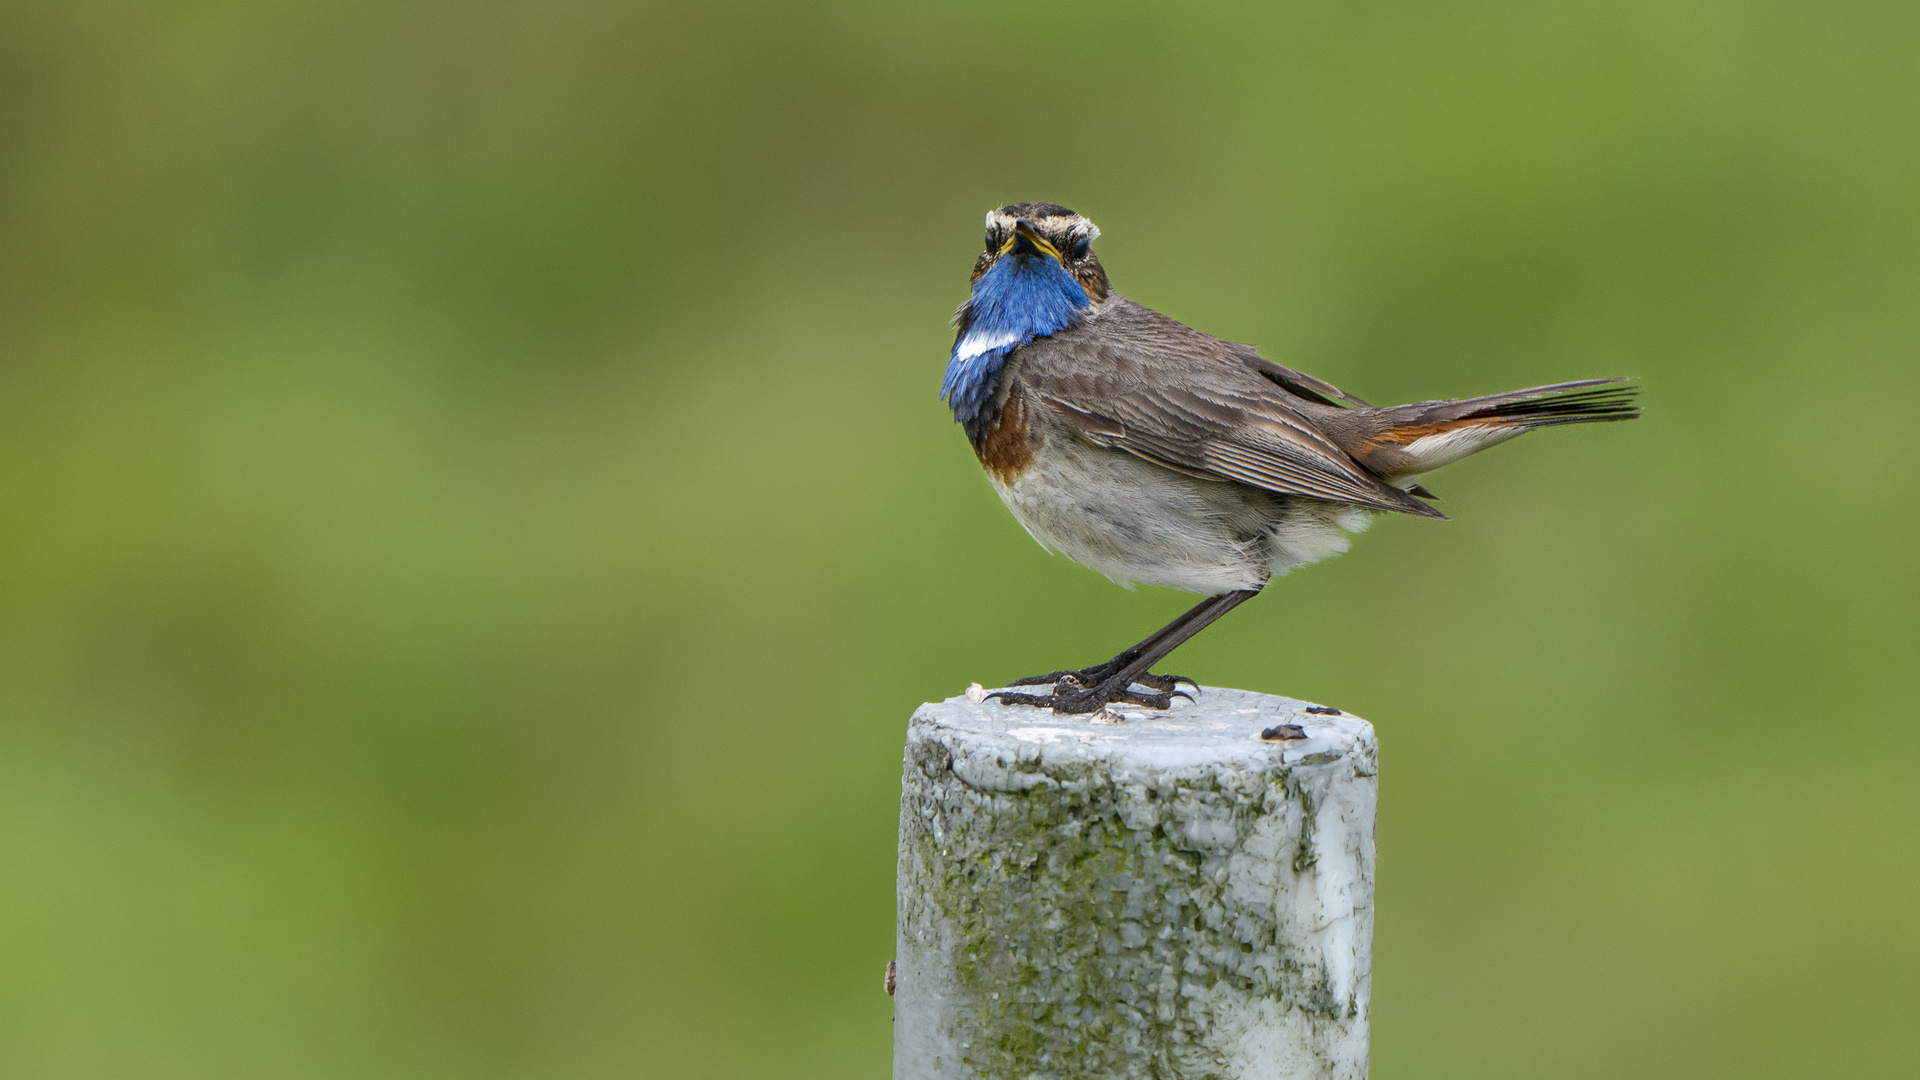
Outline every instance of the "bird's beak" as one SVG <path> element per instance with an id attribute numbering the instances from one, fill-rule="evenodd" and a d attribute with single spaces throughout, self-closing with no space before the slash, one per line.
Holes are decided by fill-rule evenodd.
<path id="1" fill-rule="evenodd" d="M 1059 250 L 1032 229 L 1033 228 L 1024 219 L 1016 221 L 1013 234 L 1000 250 L 1000 256 L 1008 253 L 1049 256 L 1064 265 L 1064 259 Z"/>

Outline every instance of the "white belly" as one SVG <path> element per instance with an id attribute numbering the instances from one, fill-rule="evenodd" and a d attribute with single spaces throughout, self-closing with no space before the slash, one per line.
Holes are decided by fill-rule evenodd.
<path id="1" fill-rule="evenodd" d="M 1206 595 L 1259 587 L 1272 575 L 1346 551 L 1349 533 L 1365 529 L 1371 515 L 1356 506 L 1277 496 L 1235 484 L 1195 479 L 1123 453 L 1069 439 L 1051 440 L 1012 484 L 993 483 L 998 494 L 1035 541 L 1125 585 L 1140 582 Z"/>

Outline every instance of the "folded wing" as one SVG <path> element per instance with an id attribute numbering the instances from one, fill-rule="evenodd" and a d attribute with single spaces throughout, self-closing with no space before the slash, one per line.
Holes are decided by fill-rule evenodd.
<path id="1" fill-rule="evenodd" d="M 1244 484 L 1278 493 L 1361 505 L 1373 509 L 1440 518 L 1444 515 L 1372 474 L 1313 426 L 1293 394 L 1233 346 L 1155 315 L 1160 324 L 1142 318 L 1100 327 L 1100 334 L 1042 343 L 1017 376 L 1027 391 L 1054 408 L 1081 437 L 1128 452 L 1159 465 L 1200 478 Z M 1316 393 L 1353 400 L 1328 384 L 1318 384 Z"/>

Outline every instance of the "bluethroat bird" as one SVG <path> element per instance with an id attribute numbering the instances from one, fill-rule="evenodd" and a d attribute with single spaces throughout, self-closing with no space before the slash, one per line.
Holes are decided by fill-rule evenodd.
<path id="1" fill-rule="evenodd" d="M 985 248 L 972 270 L 971 296 L 955 316 L 957 333 L 941 390 L 1002 500 L 1036 541 L 1123 584 L 1142 582 L 1204 595 L 1207 599 L 1104 664 L 1015 680 L 1009 686 L 1050 686 L 1049 694 L 996 692 L 1001 702 L 1085 714 L 1119 702 L 1166 709 L 1183 679 L 1150 670 L 1185 641 L 1260 591 L 1271 576 L 1342 553 L 1377 512 L 1444 518 L 1418 480 L 1422 474 L 1538 427 L 1635 418 L 1632 388 L 1613 378 L 1568 382 L 1482 397 L 1378 408 L 1322 380 L 1264 359 L 1253 348 L 1204 334 L 1115 293 L 1092 246 L 1100 231 L 1081 215 L 1051 203 L 1017 203 L 987 214 Z"/>

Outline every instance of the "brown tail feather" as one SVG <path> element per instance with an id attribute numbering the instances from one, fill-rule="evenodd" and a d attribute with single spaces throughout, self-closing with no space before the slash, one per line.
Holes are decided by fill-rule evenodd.
<path id="1" fill-rule="evenodd" d="M 1638 389 L 1621 379 L 1599 379 L 1556 384 L 1476 398 L 1424 403 L 1381 410 L 1390 429 L 1431 425 L 1452 421 L 1479 419 L 1498 420 L 1533 427 L 1570 423 L 1597 422 L 1632 419 L 1641 411 L 1632 401 Z"/>
<path id="2" fill-rule="evenodd" d="M 1476 398 L 1422 403 L 1375 410 L 1373 432 L 1356 447 L 1353 455 L 1381 475 L 1392 478 L 1416 475 L 1536 428 L 1566 424 L 1630 420 L 1641 414 L 1633 399 L 1638 389 L 1619 378 L 1562 383 Z"/>

